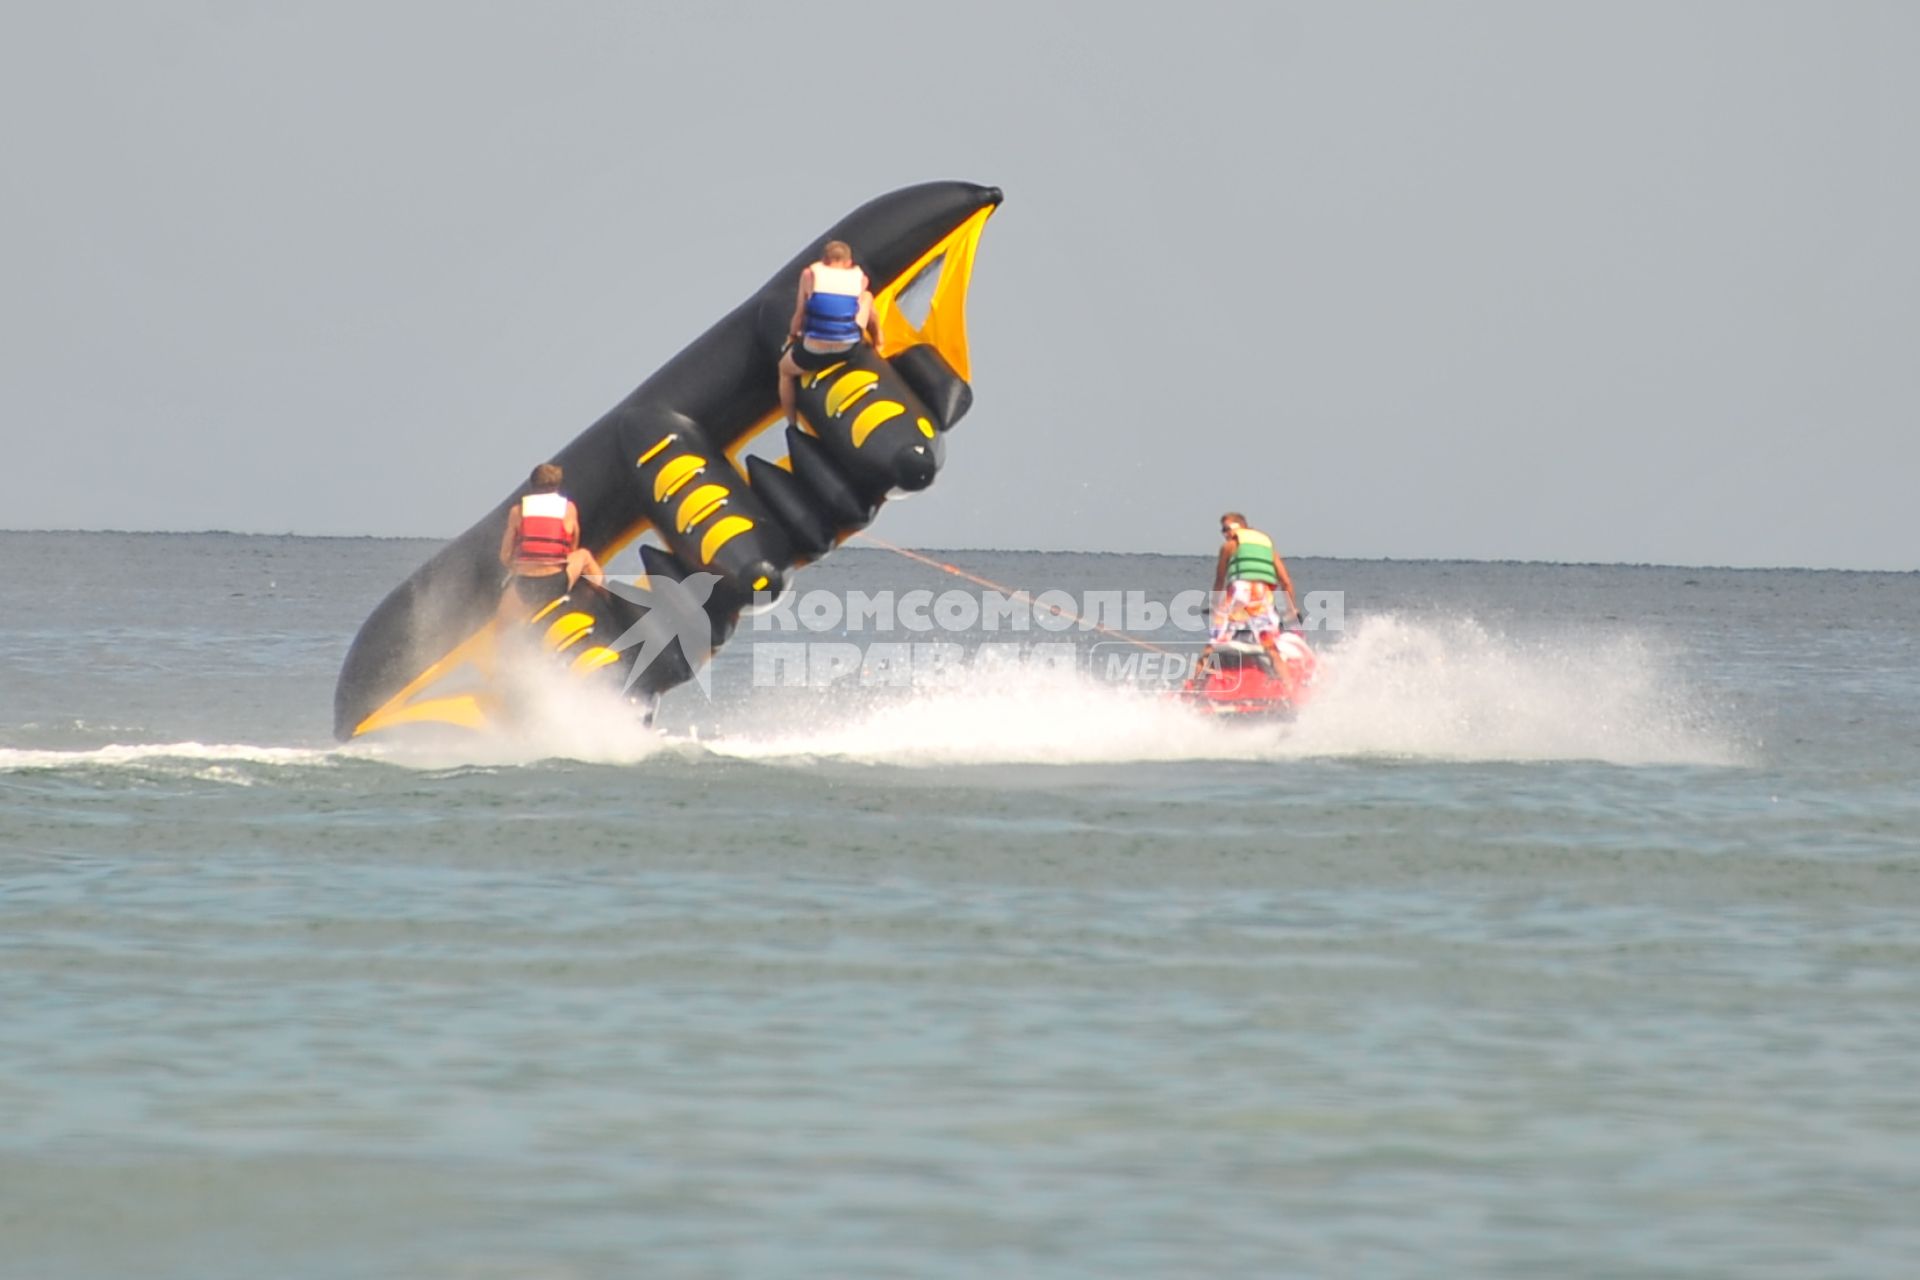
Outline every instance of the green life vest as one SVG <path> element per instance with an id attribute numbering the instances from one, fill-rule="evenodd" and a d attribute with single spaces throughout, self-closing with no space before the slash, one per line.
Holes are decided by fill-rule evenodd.
<path id="1" fill-rule="evenodd" d="M 1279 582 L 1277 563 L 1272 541 L 1263 533 L 1248 527 L 1238 529 L 1236 548 L 1228 564 L 1227 577 L 1229 581 L 1248 581 L 1277 586 Z"/>

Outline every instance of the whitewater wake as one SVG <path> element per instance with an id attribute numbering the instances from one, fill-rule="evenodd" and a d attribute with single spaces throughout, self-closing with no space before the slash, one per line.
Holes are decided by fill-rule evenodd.
<path id="1" fill-rule="evenodd" d="M 1384 615 L 1366 619 L 1327 654 L 1325 681 L 1280 747 L 1287 756 L 1392 756 L 1469 761 L 1589 760 L 1624 765 L 1742 765 L 1750 761 L 1749 746 L 1653 643 L 1633 633 L 1517 641 L 1491 632 L 1469 618 L 1439 624 Z"/>
<path id="2" fill-rule="evenodd" d="M 255 772 L 246 766 L 289 767 L 328 766 L 336 762 L 340 753 L 324 749 L 188 741 L 168 743 L 114 744 L 88 749 L 0 748 L 0 774 L 93 769 L 123 770 L 182 776 L 243 786 L 256 783 Z"/>
<path id="3" fill-rule="evenodd" d="M 977 676 L 911 693 L 901 700 L 793 730 L 753 733 L 706 744 L 715 753 L 760 761 L 811 756 L 915 766 L 1003 763 L 1071 764 L 1224 759 L 1395 758 L 1452 761 L 1594 761 L 1624 765 L 1739 765 L 1751 754 L 1648 643 L 1630 635 L 1530 643 L 1499 637 L 1469 620 L 1438 624 L 1383 615 L 1368 619 L 1322 651 L 1322 677 L 1314 697 L 1291 724 L 1233 722 L 1212 718 L 1153 691 L 1113 686 L 1073 672 L 1042 671 L 1013 678 Z"/>
<path id="4" fill-rule="evenodd" d="M 1060 669 L 960 673 L 931 687 L 899 691 L 826 690 L 799 708 L 748 700 L 737 709 L 740 730 L 667 735 L 646 727 L 636 706 L 545 667 L 517 674 L 520 715 L 510 731 L 319 748 L 188 742 L 108 746 L 78 750 L 0 748 L 0 773 L 94 767 L 159 770 L 245 784 L 258 772 L 241 766 L 294 767 L 373 761 L 414 769 L 514 767 L 552 760 L 612 765 L 640 764 L 661 755 L 798 763 L 823 759 L 912 767 L 1006 764 L 1060 765 L 1182 761 L 1365 758 L 1476 762 L 1594 761 L 1619 765 L 1739 766 L 1753 762 L 1755 748 L 1691 688 L 1657 647 L 1631 634 L 1525 641 L 1496 635 L 1469 619 L 1438 623 L 1376 614 L 1321 649 L 1321 679 L 1315 695 L 1291 723 L 1247 723 L 1214 719 L 1155 690 L 1119 686 Z"/>

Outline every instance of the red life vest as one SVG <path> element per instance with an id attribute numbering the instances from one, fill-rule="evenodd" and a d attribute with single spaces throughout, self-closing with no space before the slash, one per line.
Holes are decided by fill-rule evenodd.
<path id="1" fill-rule="evenodd" d="M 524 567 L 564 566 L 574 546 L 574 539 L 568 532 L 566 518 L 572 504 L 561 493 L 529 493 L 520 502 L 520 525 L 514 552 L 515 563 Z"/>

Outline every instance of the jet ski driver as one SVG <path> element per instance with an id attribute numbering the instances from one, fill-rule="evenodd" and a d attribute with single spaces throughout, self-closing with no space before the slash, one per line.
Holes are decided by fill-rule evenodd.
<path id="1" fill-rule="evenodd" d="M 1220 517 L 1223 543 L 1218 555 L 1213 586 L 1210 646 L 1226 642 L 1236 630 L 1249 630 L 1277 662 L 1276 644 L 1282 626 L 1275 602 L 1275 587 L 1282 588 L 1291 618 L 1300 619 L 1290 575 L 1267 534 L 1250 527 L 1243 514 L 1231 510 Z"/>

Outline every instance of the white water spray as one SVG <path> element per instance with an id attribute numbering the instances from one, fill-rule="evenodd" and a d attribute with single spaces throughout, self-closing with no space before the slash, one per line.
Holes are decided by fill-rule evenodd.
<path id="1" fill-rule="evenodd" d="M 1629 635 L 1530 643 L 1495 636 L 1472 622 L 1415 622 L 1388 615 L 1369 619 L 1323 650 L 1322 679 L 1315 697 L 1291 724 L 1219 721 L 1146 690 L 1115 687 L 1072 672 L 980 673 L 876 707 L 868 706 L 794 731 L 759 731 L 709 744 L 715 752 L 750 759 L 829 757 L 869 763 L 924 766 L 987 763 L 1067 764 L 1219 759 L 1394 758 L 1464 761 L 1591 760 L 1624 765 L 1744 763 L 1745 755 L 1729 733 L 1715 726 L 1679 676 L 1648 645 Z"/>

